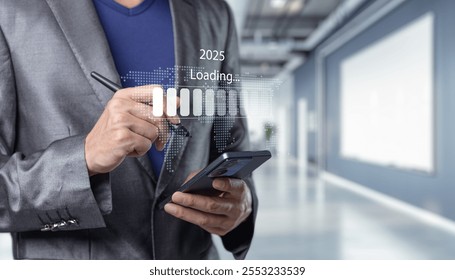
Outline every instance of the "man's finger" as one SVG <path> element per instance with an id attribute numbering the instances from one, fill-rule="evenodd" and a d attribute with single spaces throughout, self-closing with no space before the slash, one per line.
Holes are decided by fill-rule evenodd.
<path id="1" fill-rule="evenodd" d="M 158 108 L 158 110 L 155 115 L 155 117 L 168 119 L 172 124 L 176 124 L 180 123 L 180 118 L 176 113 L 171 116 L 168 112 L 167 99 L 165 95 L 162 87 L 157 85 L 147 85 L 143 86 L 125 89 L 118 92 L 122 97 L 126 97 L 136 102 L 144 104 L 151 106 L 153 113 L 153 107 Z M 176 108 L 179 108 L 180 104 L 179 97 L 175 97 Z M 154 95 L 159 96 L 160 98 L 159 104 L 156 104 L 157 100 L 154 100 Z"/>
<path id="2" fill-rule="evenodd" d="M 130 136 L 131 138 L 131 143 L 125 144 L 125 148 L 128 153 L 128 156 L 135 157 L 142 156 L 146 154 L 151 147 L 152 145 L 152 141 L 138 134 L 133 133 L 132 132 Z"/>
<path id="3" fill-rule="evenodd" d="M 135 119 L 135 120 L 130 122 L 127 126 L 131 131 L 144 137 L 152 141 L 153 142 L 158 138 L 159 134 L 159 128 L 155 125 L 143 120 L 139 119 Z"/>
<path id="4" fill-rule="evenodd" d="M 159 117 L 155 117 L 152 115 L 152 111 L 153 107 L 142 103 L 138 103 L 134 101 L 127 99 L 122 101 L 118 104 L 122 104 L 121 105 L 117 105 L 117 104 L 114 106 L 123 106 L 122 111 L 126 111 L 129 114 L 137 118 L 141 119 L 150 123 L 158 127 L 161 122 L 163 122 L 163 119 Z"/>
<path id="5" fill-rule="evenodd" d="M 204 213 L 194 209 L 188 208 L 173 203 L 169 203 L 165 205 L 164 210 L 169 214 L 175 217 L 180 219 L 194 224 L 204 228 L 221 227 L 225 226 L 223 224 L 225 220 L 222 216 L 217 215 L 208 213 Z"/>
<path id="6" fill-rule="evenodd" d="M 129 100 L 124 99 L 116 102 L 114 106 L 120 106 L 128 113 L 119 113 L 111 120 L 114 122 L 120 122 L 126 124 L 130 130 L 140 135 L 157 142 L 157 148 L 160 150 L 164 149 L 164 146 L 168 139 L 170 134 L 170 129 L 168 123 L 162 118 L 154 117 L 150 115 L 151 110 L 151 106 L 139 103 Z M 150 123 L 147 125 L 143 122 Z M 158 136 L 157 140 L 156 134 Z"/>
<path id="7" fill-rule="evenodd" d="M 207 213 L 230 216 L 233 206 L 227 199 L 222 199 L 215 197 L 209 197 L 200 195 L 183 193 L 181 192 L 175 192 L 172 197 L 172 202 L 180 205 Z"/>
<path id="8" fill-rule="evenodd" d="M 201 227 L 205 230 L 210 233 L 221 236 L 221 237 L 225 236 L 228 232 L 228 228 L 212 227 Z"/>
<path id="9" fill-rule="evenodd" d="M 122 89 L 115 93 L 117 96 L 135 101 L 136 102 L 147 104 L 151 104 L 153 101 L 153 92 L 155 88 L 161 88 L 161 86 L 157 85 L 144 85 L 146 86 L 141 86 Z"/>
<path id="10" fill-rule="evenodd" d="M 223 192 L 229 193 L 229 194 L 242 192 L 246 186 L 246 184 L 243 180 L 239 179 L 231 178 L 215 178 L 217 179 L 213 180 L 212 186 L 216 189 Z"/>

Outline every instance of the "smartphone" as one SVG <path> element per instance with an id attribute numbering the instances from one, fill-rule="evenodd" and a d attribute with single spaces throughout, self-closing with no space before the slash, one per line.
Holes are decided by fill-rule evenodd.
<path id="1" fill-rule="evenodd" d="M 262 151 L 250 151 L 228 152 L 224 153 L 197 174 L 187 182 L 182 185 L 178 190 L 182 192 L 210 196 L 216 196 L 220 194 L 220 192 L 212 187 L 212 182 L 215 178 L 226 177 L 241 179 L 245 178 L 266 161 L 271 158 L 271 153 L 266 150 Z M 172 194 L 171 196 L 164 199 L 158 206 L 162 209 L 168 203 L 171 201 Z"/>

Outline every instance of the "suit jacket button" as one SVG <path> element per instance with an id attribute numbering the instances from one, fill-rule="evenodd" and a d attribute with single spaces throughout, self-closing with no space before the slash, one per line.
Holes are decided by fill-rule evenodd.
<path id="1" fill-rule="evenodd" d="M 58 224 L 58 228 L 64 228 L 68 226 L 68 223 L 64 220 L 60 221 Z"/>
<path id="2" fill-rule="evenodd" d="M 70 219 L 66 222 L 70 225 L 74 225 L 78 226 L 79 225 L 79 221 L 76 219 Z"/>
<path id="3" fill-rule="evenodd" d="M 51 231 L 51 225 L 49 224 L 45 224 L 41 229 L 41 231 L 46 232 L 47 231 Z"/>
<path id="4" fill-rule="evenodd" d="M 57 231 L 59 227 L 59 225 L 58 227 L 59 223 L 55 223 L 51 224 L 51 231 Z"/>

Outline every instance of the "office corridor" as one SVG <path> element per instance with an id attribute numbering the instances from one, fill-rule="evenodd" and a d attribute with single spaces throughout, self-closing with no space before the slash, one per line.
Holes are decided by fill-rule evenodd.
<path id="1" fill-rule="evenodd" d="M 258 214 L 256 233 L 253 245 L 248 256 L 249 259 L 455 259 L 455 231 L 437 226 L 414 216 L 383 205 L 375 201 L 329 183 L 299 174 L 298 169 L 294 164 L 284 164 L 275 160 L 255 173 L 255 180 L 260 202 L 260 210 Z M 227 254 L 222 252 L 222 258 L 232 258 Z"/>

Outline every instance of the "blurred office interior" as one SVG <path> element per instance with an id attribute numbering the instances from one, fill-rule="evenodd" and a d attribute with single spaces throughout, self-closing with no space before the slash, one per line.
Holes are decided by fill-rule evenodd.
<path id="1" fill-rule="evenodd" d="M 253 173 L 260 202 L 255 235 L 248 259 L 455 259 L 455 159 L 455 94 L 455 37 L 452 30 L 455 25 L 455 0 L 226 0 L 231 6 L 236 19 L 239 36 L 242 72 L 267 80 L 282 81 L 274 95 L 270 114 L 257 114 L 248 120 L 253 148 L 262 148 L 264 142 L 271 141 L 276 145 L 268 145 L 274 155 L 273 159 Z M 11 259 L 11 242 L 8 234 L 0 234 L 0 258 Z M 232 259 L 222 248 L 219 238 L 215 238 L 222 258 Z M 247 109 L 258 110 L 256 102 L 249 102 Z"/>
<path id="2" fill-rule="evenodd" d="M 243 71 L 284 82 L 273 98 L 273 113 L 260 122 L 256 116 L 249 119 L 253 143 L 267 136 L 264 123 L 275 129 L 277 142 L 274 159 L 254 174 L 260 202 L 256 234 L 249 256 L 253 259 L 453 259 L 455 255 L 455 171 L 455 130 L 453 125 L 455 102 L 453 77 L 455 73 L 455 38 L 452 33 L 455 25 L 455 1 L 449 0 L 228 0 L 235 14 L 241 39 L 240 48 Z M 224 258 L 231 257 L 220 250 Z"/>

